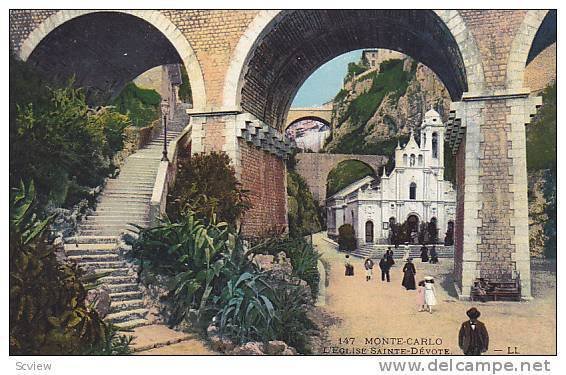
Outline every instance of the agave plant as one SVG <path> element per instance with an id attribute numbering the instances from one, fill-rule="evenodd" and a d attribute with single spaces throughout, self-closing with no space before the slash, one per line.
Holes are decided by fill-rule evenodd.
<path id="1" fill-rule="evenodd" d="M 245 272 L 228 282 L 220 295 L 213 301 L 220 307 L 217 316 L 221 333 L 241 343 L 258 340 L 265 341 L 276 339 L 274 328 L 276 313 L 272 300 L 273 296 L 273 290 L 266 280 L 265 274 Z"/>
<path id="2" fill-rule="evenodd" d="M 170 277 L 169 291 L 174 301 L 173 325 L 177 323 L 189 315 L 189 311 L 195 311 L 197 321 L 206 310 L 214 288 L 219 290 L 222 284 L 220 280 L 225 276 L 225 269 L 231 260 L 234 247 L 233 234 L 225 222 L 217 223 L 213 221 L 206 223 L 198 218 L 194 212 L 189 211 L 176 222 L 172 222 L 165 216 L 157 227 L 146 229 L 139 227 L 139 235 L 133 246 L 132 254 L 141 264 L 143 269 Z"/>

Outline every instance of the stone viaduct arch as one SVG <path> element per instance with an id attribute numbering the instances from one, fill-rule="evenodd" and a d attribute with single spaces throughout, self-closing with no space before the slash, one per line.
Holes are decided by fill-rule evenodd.
<path id="1" fill-rule="evenodd" d="M 320 205 L 324 205 L 326 199 L 327 179 L 330 172 L 340 163 L 347 160 L 355 160 L 363 162 L 372 168 L 376 176 L 380 170 L 387 162 L 387 157 L 376 155 L 362 155 L 340 154 L 314 153 L 298 153 L 295 157 L 297 161 L 296 170 L 305 180 L 314 198 Z"/>
<path id="2" fill-rule="evenodd" d="M 225 108 L 237 108 L 250 112 L 264 122 L 281 129 L 291 102 L 298 89 L 307 77 L 325 62 L 343 53 L 360 48 L 378 47 L 398 50 L 422 62 L 436 72 L 446 85 L 454 100 L 459 100 L 464 92 L 481 92 L 483 88 L 483 72 L 476 46 L 464 21 L 457 11 L 329 10 L 295 11 L 261 11 L 247 29 L 234 54 L 225 80 L 223 104 Z M 304 29 L 300 35 L 292 32 L 292 25 L 300 24 Z"/>
<path id="3" fill-rule="evenodd" d="M 158 44 L 168 41 L 174 50 L 170 50 L 166 47 L 162 52 L 166 57 L 162 59 L 148 59 L 147 64 L 141 64 L 130 70 L 121 67 L 119 62 L 111 61 L 112 70 L 123 70 L 119 74 L 125 78 L 114 76 L 106 80 L 120 80 L 116 82 L 106 82 L 98 84 L 105 89 L 119 90 L 122 84 L 127 82 L 157 64 L 183 62 L 187 71 L 193 92 L 193 100 L 195 109 L 204 109 L 206 102 L 206 94 L 203 75 L 198 61 L 190 44 L 177 27 L 166 17 L 158 11 L 142 10 L 114 10 L 110 11 L 92 10 L 62 10 L 56 11 L 41 22 L 22 42 L 19 51 L 19 57 L 23 60 L 33 59 L 42 43 L 49 38 L 50 34 L 59 30 L 65 25 L 81 18 L 100 15 L 106 18 L 118 15 L 117 20 L 123 22 L 130 16 L 148 24 L 148 32 L 158 31 L 162 34 L 163 40 L 157 40 Z M 69 43 L 61 49 L 73 49 L 73 42 L 67 40 L 59 43 Z M 78 71 L 72 71 L 80 81 L 82 74 L 88 74 L 92 72 L 84 72 Z M 155 55 L 158 51 L 148 49 L 149 54 Z M 116 46 L 107 46 L 106 52 Z M 71 67 L 68 62 L 63 62 L 66 67 Z M 86 34 L 89 30 L 82 29 L 82 32 Z M 63 55 L 56 58 L 64 59 Z M 93 65 L 86 68 L 93 69 Z M 74 39 L 74 44 L 78 43 Z M 50 53 L 46 51 L 44 55 Z"/>
<path id="4" fill-rule="evenodd" d="M 303 120 L 310 119 L 319 121 L 326 124 L 330 126 L 331 121 L 332 117 L 332 108 L 320 107 L 322 108 L 291 108 L 288 112 L 285 123 L 283 129 L 287 129 L 291 125 L 296 122 Z"/>
<path id="5" fill-rule="evenodd" d="M 291 145 L 282 134 L 291 101 L 304 80 L 318 67 L 335 56 L 353 49 L 382 47 L 397 50 L 409 55 L 431 68 L 444 83 L 453 99 L 446 135 L 456 160 L 458 201 L 454 224 L 455 252 L 454 278 L 460 297 L 467 298 L 474 278 L 509 279 L 520 275 L 523 297 L 530 298 L 530 268 L 529 261 L 526 180 L 525 127 L 541 102 L 539 97 L 531 97 L 523 79 L 525 65 L 552 34 L 552 17 L 547 11 L 521 10 L 273 10 L 254 11 L 170 10 L 123 11 L 145 20 L 165 35 L 187 67 L 198 66 L 201 73 L 189 73 L 193 90 L 203 92 L 195 97 L 195 109 L 191 114 L 193 152 L 225 151 L 231 158 L 238 176 L 256 204 L 244 220 L 244 233 L 252 235 L 265 232 L 265 222 L 282 227 L 286 225 L 285 159 Z M 10 12 L 10 30 L 12 44 L 22 58 L 27 59 L 43 37 L 70 18 L 73 11 L 26 10 Z M 76 11 L 76 17 L 93 11 Z"/>

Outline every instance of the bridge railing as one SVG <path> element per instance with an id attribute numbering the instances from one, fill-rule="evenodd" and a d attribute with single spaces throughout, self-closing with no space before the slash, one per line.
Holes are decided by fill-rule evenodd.
<path id="1" fill-rule="evenodd" d="M 191 141 L 192 125 L 188 125 L 177 138 L 170 142 L 167 149 L 168 153 L 169 161 L 161 161 L 157 173 L 150 202 L 149 217 L 151 225 L 157 224 L 158 218 L 162 216 L 166 211 L 167 197 L 169 191 L 173 186 L 176 180 L 178 156 L 180 150 L 188 146 Z"/>

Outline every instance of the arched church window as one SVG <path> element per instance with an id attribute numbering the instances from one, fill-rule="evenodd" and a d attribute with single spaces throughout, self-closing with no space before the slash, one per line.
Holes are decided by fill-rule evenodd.
<path id="1" fill-rule="evenodd" d="M 426 147 L 427 135 L 424 131 L 423 134 L 423 143 L 422 148 L 425 148 Z"/>
<path id="2" fill-rule="evenodd" d="M 414 166 L 415 164 L 415 156 L 416 155 L 412 154 L 410 156 L 410 166 Z"/>
<path id="3" fill-rule="evenodd" d="M 409 199 L 411 200 L 415 200 L 416 198 L 416 192 L 417 186 L 415 182 L 413 182 L 410 184 L 409 193 Z"/>
<path id="4" fill-rule="evenodd" d="M 432 157 L 434 158 L 438 158 L 438 135 L 436 132 L 432 134 Z"/>
<path id="5" fill-rule="evenodd" d="M 421 154 L 419 154 L 418 159 L 418 165 L 421 166 L 423 165 L 423 155 Z"/>
<path id="6" fill-rule="evenodd" d="M 403 165 L 405 165 L 406 167 L 407 163 L 407 158 L 408 160 L 407 154 L 404 154 L 403 157 Z"/>

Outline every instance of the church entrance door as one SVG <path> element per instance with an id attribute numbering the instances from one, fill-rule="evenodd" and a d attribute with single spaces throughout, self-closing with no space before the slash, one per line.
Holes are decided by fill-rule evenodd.
<path id="1" fill-rule="evenodd" d="M 373 243 L 374 241 L 374 225 L 372 221 L 367 221 L 365 225 L 365 239 L 366 243 Z"/>

